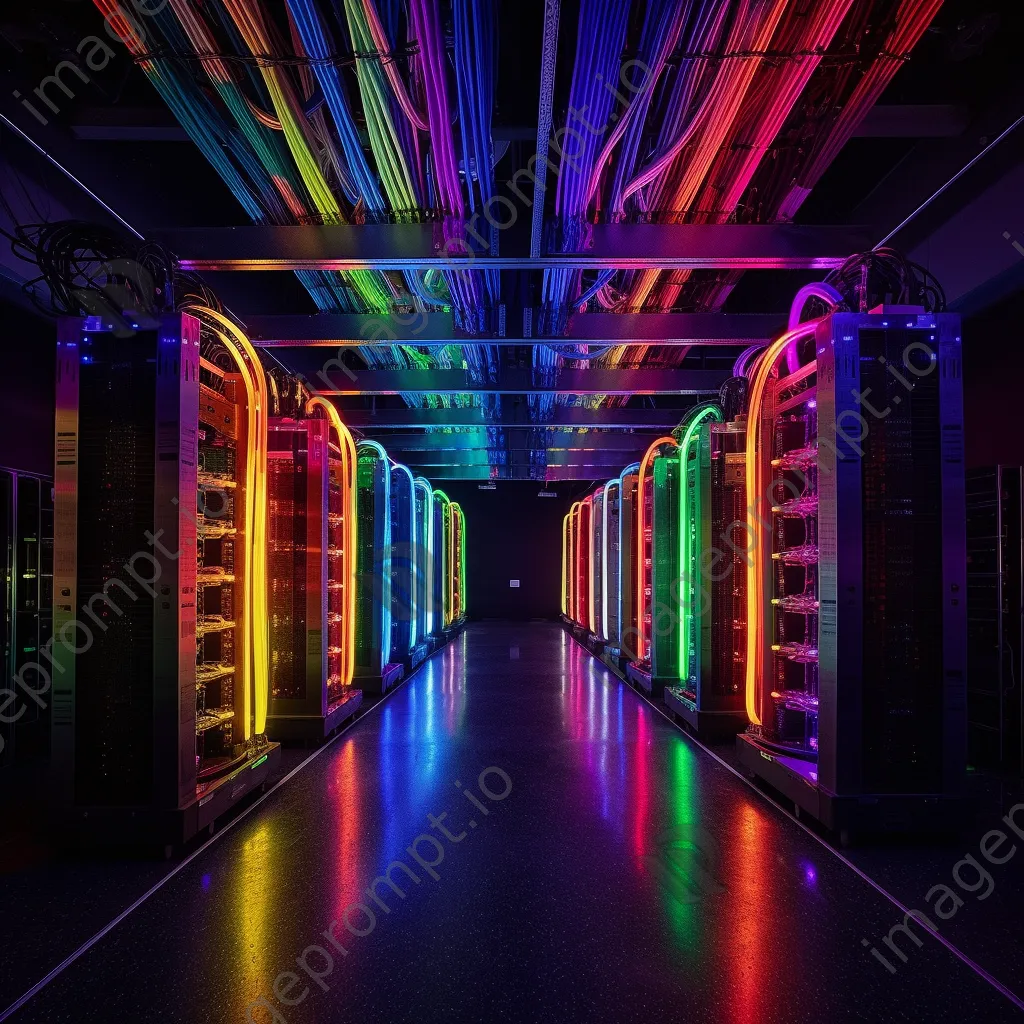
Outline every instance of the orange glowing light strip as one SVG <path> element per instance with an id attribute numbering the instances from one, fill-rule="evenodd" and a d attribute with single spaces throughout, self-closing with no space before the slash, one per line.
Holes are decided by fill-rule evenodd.
<path id="1" fill-rule="evenodd" d="M 764 590 L 767 564 L 771 559 L 771 538 L 759 519 L 757 505 L 765 496 L 765 459 L 761 457 L 762 410 L 766 385 L 779 359 L 790 344 L 813 334 L 822 318 L 800 324 L 771 344 L 759 359 L 750 379 L 747 425 L 745 479 L 748 502 L 748 545 L 753 557 L 747 560 L 747 634 L 745 680 L 745 701 L 747 717 L 755 727 L 761 724 L 757 704 L 760 670 L 766 635 Z"/>
<path id="2" fill-rule="evenodd" d="M 646 451 L 640 464 L 638 484 L 637 513 L 638 517 L 637 546 L 637 618 L 636 623 L 638 644 L 637 651 L 641 662 L 647 658 L 647 638 L 644 632 L 645 605 L 644 600 L 645 576 L 645 490 L 647 469 L 657 455 L 660 447 L 664 445 L 678 446 L 677 441 L 671 435 L 655 440 Z"/>
<path id="3" fill-rule="evenodd" d="M 357 458 L 354 440 L 334 404 L 319 396 L 312 396 L 307 403 L 305 411 L 307 415 L 318 408 L 323 410 L 330 425 L 337 435 L 342 456 L 344 521 L 343 526 L 344 545 L 342 553 L 342 577 L 345 596 L 345 614 L 342 624 L 343 641 L 342 646 L 341 680 L 343 686 L 350 686 L 354 675 L 355 645 L 354 631 L 356 616 L 356 564 L 358 548 L 357 486 L 356 480 Z"/>
<path id="4" fill-rule="evenodd" d="M 247 391 L 248 421 L 246 453 L 245 522 L 248 564 L 244 585 L 245 629 L 249 651 L 247 658 L 243 691 L 244 739 L 265 734 L 269 692 L 269 607 L 266 568 L 267 532 L 267 498 L 268 400 L 266 379 L 256 351 L 244 333 L 226 316 L 208 307 L 196 305 L 185 310 L 207 324 L 216 334 L 235 362 Z"/>

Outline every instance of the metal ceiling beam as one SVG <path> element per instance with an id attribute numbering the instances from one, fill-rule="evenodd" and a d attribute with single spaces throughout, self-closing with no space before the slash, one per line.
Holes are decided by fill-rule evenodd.
<path id="1" fill-rule="evenodd" d="M 160 233 L 158 239 L 178 255 L 182 269 L 197 271 L 393 270 L 442 269 L 538 270 L 552 268 L 609 269 L 781 269 L 826 270 L 840 265 L 850 254 L 870 247 L 870 238 L 863 229 L 848 226 L 717 224 L 594 224 L 586 251 L 526 258 L 465 252 L 461 245 L 446 245 L 441 224 L 257 226 L 173 230 Z"/>
<path id="2" fill-rule="evenodd" d="M 686 405 L 676 409 L 624 409 L 620 408 L 594 409 L 565 406 L 554 406 L 549 423 L 494 423 L 488 420 L 488 411 L 480 407 L 462 408 L 404 408 L 373 410 L 348 409 L 337 402 L 346 425 L 371 435 L 380 430 L 420 431 L 431 428 L 487 426 L 552 430 L 560 430 L 569 427 L 600 427 L 609 430 L 672 430 L 686 413 Z"/>
<path id="3" fill-rule="evenodd" d="M 352 371 L 350 376 L 337 367 L 318 377 L 316 362 L 312 367 L 307 359 L 298 365 L 286 362 L 292 371 L 306 378 L 310 385 L 323 395 L 451 394 L 465 392 L 499 394 L 637 395 L 646 394 L 706 395 L 716 393 L 729 375 L 724 371 L 669 368 L 588 368 L 584 369 L 560 368 L 549 373 L 547 381 L 530 369 L 503 368 L 497 380 L 476 382 L 467 370 L 373 369 Z M 302 354 L 306 350 L 291 350 Z"/>
<path id="4" fill-rule="evenodd" d="M 70 129 L 76 138 L 91 141 L 139 141 L 190 142 L 188 135 L 165 106 L 134 107 L 118 105 L 110 107 L 88 106 L 80 111 Z M 869 111 L 854 133 L 855 137 L 889 138 L 949 138 L 961 135 L 969 121 L 969 112 L 965 106 L 957 104 L 878 104 Z M 550 53 L 553 66 L 558 32 L 558 0 L 548 0 L 546 7 L 554 7 L 553 17 L 546 9 L 542 55 Z M 521 140 L 545 137 L 530 125 L 498 125 L 493 126 L 492 137 L 496 140 Z M 542 83 L 538 122 L 547 110 L 547 138 L 551 130 L 551 94 L 546 99 Z M 536 171 L 538 178 L 548 169 L 539 156 Z"/>
<path id="5" fill-rule="evenodd" d="M 551 466 L 522 464 L 518 465 L 478 466 L 441 466 L 427 469 L 421 474 L 432 482 L 444 480 L 495 481 L 500 485 L 495 495 L 496 500 L 501 500 L 500 481 L 517 480 L 535 481 L 538 485 L 538 490 L 545 489 L 545 484 L 561 481 L 604 481 L 610 479 L 620 467 L 599 465 Z"/>
<path id="6" fill-rule="evenodd" d="M 248 335 L 257 347 L 362 347 L 367 345 L 402 343 L 428 347 L 480 343 L 507 346 L 526 346 L 581 340 L 594 345 L 637 343 L 667 346 L 713 345 L 742 346 L 771 340 L 785 329 L 784 317 L 774 314 L 666 313 L 586 313 L 572 315 L 566 336 L 555 338 L 521 338 L 468 335 L 458 330 L 451 313 L 406 314 L 399 319 L 369 314 L 322 313 L 299 315 L 261 315 L 244 317 Z"/>
<path id="7" fill-rule="evenodd" d="M 646 449 L 646 445 L 631 452 L 581 452 L 536 450 L 548 467 L 557 466 L 561 468 L 586 467 L 587 472 L 594 470 L 609 477 L 626 465 L 637 460 Z M 501 465 L 506 456 L 504 449 L 487 450 L 473 450 L 460 453 L 452 453 L 452 457 L 444 458 L 442 453 L 415 452 L 399 455 L 388 449 L 390 455 L 410 468 L 429 476 L 432 470 L 445 467 L 458 468 L 478 466 Z"/>
<path id="8" fill-rule="evenodd" d="M 483 450 L 522 451 L 601 451 L 628 452 L 645 447 L 660 435 L 660 431 L 650 430 L 628 433 L 603 431 L 598 429 L 573 430 L 566 428 L 548 430 L 526 426 L 510 427 L 496 425 L 492 430 L 482 429 L 459 433 L 421 432 L 413 434 L 406 432 L 391 433 L 378 431 L 372 433 L 373 439 L 379 441 L 390 453 L 443 452 L 455 458 L 462 452 Z"/>

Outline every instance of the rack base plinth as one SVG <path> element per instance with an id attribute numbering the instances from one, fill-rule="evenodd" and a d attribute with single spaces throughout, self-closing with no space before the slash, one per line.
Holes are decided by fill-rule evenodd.
<path id="1" fill-rule="evenodd" d="M 175 808 L 80 806 L 66 807 L 58 811 L 57 827 L 61 843 L 81 849 L 165 848 L 177 848 L 205 829 L 212 832 L 215 822 L 251 794 L 262 789 L 276 768 L 281 756 L 280 743 L 270 742 L 230 772 L 205 784 L 203 789 L 183 807 Z"/>
<path id="2" fill-rule="evenodd" d="M 667 686 L 678 685 L 678 677 L 653 675 L 648 669 L 635 662 L 629 662 L 626 666 L 626 678 L 629 683 L 649 696 L 659 699 Z"/>
<path id="3" fill-rule="evenodd" d="M 695 703 L 687 698 L 679 686 L 665 686 L 663 694 L 663 700 L 671 714 L 684 723 L 694 734 L 703 739 L 719 739 L 734 736 L 745 729 L 748 719 L 743 711 L 709 711 L 699 709 Z"/>
<path id="4" fill-rule="evenodd" d="M 363 694 L 361 689 L 351 689 L 344 698 L 330 707 L 326 715 L 291 715 L 287 714 L 269 715 L 267 721 L 267 733 L 275 740 L 283 743 L 312 744 L 317 745 L 325 740 L 353 717 L 362 704 Z"/>
<path id="5" fill-rule="evenodd" d="M 368 694 L 381 695 L 387 693 L 401 681 L 405 674 L 405 666 L 400 663 L 388 663 L 379 675 L 373 674 L 362 675 L 358 673 L 355 679 L 362 691 Z"/>
<path id="6" fill-rule="evenodd" d="M 409 655 L 409 669 L 411 671 L 418 667 L 429 655 L 433 648 L 431 644 L 428 640 L 423 640 L 412 649 Z"/>
<path id="7" fill-rule="evenodd" d="M 815 763 L 767 749 L 749 735 L 740 733 L 737 737 L 737 756 L 743 768 L 769 785 L 794 804 L 798 811 L 808 814 L 829 830 L 846 837 L 861 834 L 953 834 L 968 826 L 974 815 L 974 802 L 964 795 L 935 793 L 837 794 L 828 791 L 817 783 L 817 767 Z"/>

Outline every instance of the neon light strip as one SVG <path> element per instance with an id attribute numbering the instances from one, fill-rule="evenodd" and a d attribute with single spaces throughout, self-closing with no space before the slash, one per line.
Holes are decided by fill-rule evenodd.
<path id="1" fill-rule="evenodd" d="M 747 423 L 745 475 L 749 540 L 754 556 L 747 564 L 747 628 L 745 705 L 747 715 L 752 725 L 759 726 L 761 721 L 758 711 L 758 695 L 766 633 L 764 609 L 765 566 L 771 555 L 771 537 L 757 513 L 757 503 L 764 498 L 763 480 L 766 475 L 761 456 L 762 410 L 766 385 L 779 358 L 790 344 L 813 334 L 823 317 L 803 323 L 784 334 L 767 348 L 759 359 L 751 377 Z"/>
<path id="2" fill-rule="evenodd" d="M 242 331 L 224 315 L 208 307 L 195 305 L 184 310 L 207 322 L 234 360 L 246 388 L 248 421 L 246 452 L 245 525 L 248 565 L 243 588 L 245 632 L 248 650 L 243 685 L 244 736 L 246 740 L 265 733 L 269 693 L 269 615 L 266 568 L 267 534 L 267 493 L 268 403 L 266 379 L 256 351 Z"/>
<path id="3" fill-rule="evenodd" d="M 583 612 L 584 621 L 580 624 L 594 633 L 594 619 L 593 598 L 594 594 L 592 553 L 593 549 L 593 514 L 592 495 L 588 495 L 581 503 L 580 516 L 580 525 L 581 531 L 578 550 L 579 564 L 579 576 L 582 596 L 586 606 Z"/>
<path id="4" fill-rule="evenodd" d="M 451 501 L 444 491 L 434 490 L 435 499 L 442 507 L 442 579 L 442 616 L 443 626 L 447 627 L 451 622 L 451 585 L 450 580 L 452 571 L 449 540 L 451 511 Z M 446 514 L 448 518 L 447 524 L 445 520 Z"/>
<path id="5" fill-rule="evenodd" d="M 569 522 L 570 514 L 567 512 L 563 518 L 562 537 L 562 567 L 561 578 L 562 582 L 561 599 L 561 609 L 563 614 L 571 617 L 568 600 L 567 562 L 569 545 L 570 541 L 569 536 Z"/>
<path id="6" fill-rule="evenodd" d="M 698 477 L 694 491 L 694 507 L 692 511 L 687 508 L 688 482 L 688 466 L 692 447 L 707 419 L 722 422 L 722 414 L 716 406 L 707 406 L 696 412 L 685 433 L 679 449 L 680 475 L 679 527 L 680 531 L 679 552 L 679 579 L 683 582 L 680 597 L 680 614 L 681 632 L 678 647 L 678 678 L 684 682 L 689 676 L 688 644 L 690 635 L 694 594 L 697 582 L 690 570 L 692 554 L 690 550 L 691 520 L 700 528 L 701 511 L 699 503 L 700 482 Z M 700 470 L 698 453 L 697 474 Z M 699 666 L 699 652 L 697 660 Z"/>
<path id="7" fill-rule="evenodd" d="M 411 567 L 412 585 L 409 597 L 410 605 L 409 610 L 410 622 L 409 647 L 411 652 L 416 645 L 418 637 L 418 604 L 416 592 L 415 564 L 416 536 L 415 496 L 416 486 L 414 477 L 409 468 L 403 464 L 390 460 L 394 470 L 402 471 L 408 477 L 410 488 L 410 550 L 409 555 Z"/>
<path id="8" fill-rule="evenodd" d="M 343 535 L 344 539 L 342 581 L 345 594 L 345 615 L 342 625 L 342 660 L 341 681 L 343 686 L 350 686 L 354 675 L 355 654 L 356 586 L 358 549 L 357 460 L 355 443 L 349 430 L 342 420 L 336 407 L 330 402 L 319 396 L 313 396 L 307 403 L 305 411 L 307 415 L 319 408 L 324 411 L 331 427 L 337 435 L 342 456 L 342 499 L 344 511 Z"/>
<path id="9" fill-rule="evenodd" d="M 579 523 L 581 504 L 579 500 L 570 505 L 570 568 L 572 575 L 570 586 L 570 590 L 572 605 L 571 619 L 580 625 L 580 615 L 578 583 L 579 535 Z"/>
<path id="10" fill-rule="evenodd" d="M 639 463 L 633 463 L 623 469 L 619 477 L 620 496 L 619 515 L 619 563 L 618 586 L 618 646 L 622 647 L 622 639 L 624 635 L 625 625 L 623 614 L 624 606 L 625 577 L 623 571 L 623 558 L 628 549 L 628 536 L 629 525 L 626 521 L 625 510 L 625 492 L 624 483 L 627 476 L 639 471 Z"/>
<path id="11" fill-rule="evenodd" d="M 647 472 L 657 454 L 660 447 L 666 445 L 678 446 L 676 441 L 671 435 L 655 440 L 646 451 L 640 464 L 638 484 L 638 530 L 636 542 L 637 558 L 636 576 L 638 589 L 637 596 L 637 616 L 636 623 L 638 644 L 637 651 L 640 660 L 645 662 L 649 654 L 647 647 L 649 638 L 644 634 L 646 569 L 645 548 L 645 492 L 647 480 Z M 652 535 L 652 558 L 654 539 Z"/>
<path id="12" fill-rule="evenodd" d="M 457 568 L 457 573 L 453 574 L 457 580 L 457 586 L 453 589 L 456 597 L 456 609 L 453 613 L 454 619 L 461 619 L 465 613 L 465 518 L 460 505 L 456 502 L 452 502 L 453 545 Z"/>
<path id="13" fill-rule="evenodd" d="M 609 565 L 609 518 L 610 492 L 611 488 L 620 486 L 618 480 L 613 479 L 605 483 L 603 490 L 602 517 L 602 569 L 604 576 L 602 591 L 602 635 L 607 641 L 612 641 L 609 631 L 608 615 Z"/>
<path id="14" fill-rule="evenodd" d="M 381 640 L 380 661 L 381 671 L 389 663 L 391 652 L 391 618 L 390 553 L 392 540 L 391 533 L 390 498 L 390 472 L 386 450 L 379 443 L 368 440 L 360 440 L 357 447 L 357 455 L 366 450 L 373 452 L 384 464 L 383 483 L 384 494 L 383 507 L 383 549 L 381 553 Z M 375 503 L 374 510 L 375 516 L 380 515 L 381 511 Z M 371 484 L 376 491 L 376 480 Z"/>
<path id="15" fill-rule="evenodd" d="M 433 634 L 434 572 L 434 550 L 433 537 L 434 495 L 432 487 L 425 478 L 419 477 L 415 479 L 415 486 L 424 492 L 424 537 L 419 538 L 425 555 L 425 561 L 420 571 L 424 572 L 426 599 L 425 619 L 426 635 Z M 420 551 L 417 551 L 417 562 L 420 558 Z"/>

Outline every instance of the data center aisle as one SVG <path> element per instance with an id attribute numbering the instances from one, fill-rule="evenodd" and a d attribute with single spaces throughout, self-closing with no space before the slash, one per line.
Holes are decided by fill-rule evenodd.
<path id="1" fill-rule="evenodd" d="M 919 949 L 903 936 L 908 961 L 893 976 L 861 944 L 862 937 L 884 936 L 902 917 L 891 903 L 681 734 L 553 625 L 476 625 L 201 855 L 29 1002 L 16 1021 L 302 1022 L 659 1021 L 787 1022 L 1016 1020 L 1013 1006 L 932 940 Z M 388 865 L 401 897 L 383 882 L 366 891 Z"/>

